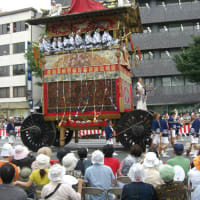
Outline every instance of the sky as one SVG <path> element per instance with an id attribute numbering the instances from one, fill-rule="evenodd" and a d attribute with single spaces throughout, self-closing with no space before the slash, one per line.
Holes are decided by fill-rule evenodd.
<path id="1" fill-rule="evenodd" d="M 11 11 L 19 9 L 28 8 L 28 7 L 32 7 L 38 10 L 39 12 L 40 8 L 47 9 L 51 8 L 50 7 L 50 0 L 0 0 L 0 9 L 3 11 Z"/>

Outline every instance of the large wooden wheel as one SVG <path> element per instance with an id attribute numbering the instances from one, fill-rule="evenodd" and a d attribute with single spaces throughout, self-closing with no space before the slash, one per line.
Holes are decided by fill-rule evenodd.
<path id="1" fill-rule="evenodd" d="M 120 142 L 124 147 L 129 148 L 134 144 L 138 144 L 145 150 L 146 145 L 149 145 L 151 141 L 151 129 L 153 117 L 151 113 L 147 111 L 141 110 L 135 110 L 125 113 L 123 116 L 118 122 L 116 127 L 117 137 Z"/>
<path id="2" fill-rule="evenodd" d="M 24 144 L 26 146 L 31 150 L 36 152 L 38 149 L 44 146 L 51 146 L 53 143 L 55 139 L 56 134 L 55 127 L 53 122 L 45 121 L 43 115 L 39 113 L 33 113 L 25 119 L 21 127 L 20 134 L 21 132 L 21 137 L 22 141 Z"/>
<path id="3" fill-rule="evenodd" d="M 65 144 L 68 144 L 71 140 L 73 137 L 73 131 L 68 129 L 66 130 L 65 131 Z M 60 133 L 59 129 L 56 129 L 56 137 L 53 145 L 57 147 L 61 146 L 60 145 Z"/>

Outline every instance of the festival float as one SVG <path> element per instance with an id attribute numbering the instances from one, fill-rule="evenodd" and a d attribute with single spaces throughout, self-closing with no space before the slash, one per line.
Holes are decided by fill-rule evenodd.
<path id="1" fill-rule="evenodd" d="M 46 29 L 46 33 L 40 40 L 37 48 L 33 49 L 37 65 L 42 70 L 43 108 L 43 113 L 33 113 L 25 119 L 21 127 L 21 137 L 24 144 L 31 150 L 36 151 L 43 146 L 49 146 L 56 143 L 61 146 L 63 146 L 70 142 L 73 136 L 78 143 L 78 130 L 104 129 L 107 119 L 113 120 L 117 140 L 128 149 L 132 144 L 137 143 L 144 147 L 149 143 L 151 132 L 152 113 L 142 110 L 133 110 L 131 69 L 137 64 L 136 53 L 140 59 L 140 53 L 138 47 L 135 47 L 131 36 L 132 33 L 140 33 L 143 31 L 139 12 L 139 7 L 126 1 L 127 4 L 110 8 L 92 0 L 72 0 L 70 9 L 62 9 L 54 4 L 52 9 L 47 16 L 29 20 L 28 23 L 32 25 L 44 25 Z M 133 52 L 133 57 L 129 55 Z"/>

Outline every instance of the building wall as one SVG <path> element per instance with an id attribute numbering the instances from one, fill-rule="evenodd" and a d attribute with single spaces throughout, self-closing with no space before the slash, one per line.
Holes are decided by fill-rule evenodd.
<path id="1" fill-rule="evenodd" d="M 28 46 L 28 42 L 33 41 L 38 41 L 43 28 L 39 26 L 31 26 L 24 22 L 27 20 L 36 16 L 36 12 L 33 8 L 24 9 L 5 13 L 0 13 L 0 49 L 4 45 L 9 45 L 9 51 L 8 55 L 1 54 L 0 59 L 1 60 L 0 65 L 0 80 L 1 84 L 0 85 L 0 117 L 7 117 L 11 115 L 18 116 L 22 116 L 26 117 L 29 113 L 30 108 L 29 103 L 27 99 L 27 71 L 28 67 L 26 58 L 24 57 L 25 51 Z M 19 65 L 22 64 L 25 66 L 23 74 L 15 74 L 16 65 Z M 14 48 L 15 43 L 22 43 L 22 46 L 24 46 L 24 50 L 18 52 L 14 52 Z M 7 34 L 2 34 L 1 29 L 5 24 L 9 24 L 10 30 Z M 10 73 L 2 76 L 2 71 L 4 66 L 8 66 Z M 5 96 L 3 91 L 5 88 L 9 88 L 9 95 Z M 23 25 L 14 24 L 22 21 Z M 22 88 L 15 88 L 17 87 L 24 87 Z M 21 29 L 21 27 L 22 26 L 25 28 Z M 20 46 L 15 48 L 21 48 Z M 39 92 L 35 94 L 39 95 Z M 34 84 L 31 86 L 34 87 Z"/>
<path id="2" fill-rule="evenodd" d="M 174 55 L 180 53 L 183 48 L 187 48 L 192 41 L 192 36 L 200 36 L 200 30 L 199 26 L 200 22 L 200 17 L 199 13 L 200 7 L 200 0 L 187 0 L 183 1 L 173 0 L 166 0 L 162 1 L 156 0 L 143 0 L 139 1 L 140 6 L 140 11 L 144 32 L 141 34 L 133 34 L 133 40 L 135 45 L 139 45 L 142 53 L 142 61 L 138 61 L 138 68 L 133 67 L 133 86 L 134 102 L 136 102 L 135 83 L 138 77 L 142 77 L 145 83 L 151 83 L 148 89 L 154 89 L 148 93 L 148 98 L 147 103 L 150 109 L 162 111 L 169 111 L 177 107 L 185 111 L 192 111 L 192 109 L 199 110 L 200 94 L 199 96 L 200 89 L 200 85 L 190 82 L 177 71 L 175 64 L 173 60 Z"/>

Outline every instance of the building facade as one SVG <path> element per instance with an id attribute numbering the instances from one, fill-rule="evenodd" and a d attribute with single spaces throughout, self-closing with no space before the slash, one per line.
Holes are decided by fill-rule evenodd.
<path id="1" fill-rule="evenodd" d="M 144 30 L 144 33 L 140 34 L 133 34 L 133 40 L 135 44 L 140 46 L 142 56 L 142 60 L 138 62 L 138 68 L 133 70 L 133 86 L 139 77 L 142 77 L 145 84 L 149 84 L 149 89 L 153 89 L 148 94 L 148 98 L 147 102 L 149 110 L 161 112 L 170 112 L 175 108 L 182 112 L 187 112 L 198 111 L 200 107 L 199 105 L 200 101 L 200 85 L 198 85 L 189 81 L 177 71 L 175 64 L 173 60 L 174 55 L 180 53 L 183 48 L 187 48 L 192 41 L 192 36 L 200 36 L 200 0 L 194 0 L 139 0 L 141 18 Z M 136 102 L 136 96 L 134 87 L 134 102 Z"/>
<path id="2" fill-rule="evenodd" d="M 0 84 L 0 118 L 12 116 L 19 117 L 26 117 L 29 113 L 31 106 L 29 105 L 32 99 L 32 90 L 33 86 L 30 75 L 28 76 L 27 71 L 28 67 L 26 58 L 24 56 L 26 50 L 30 41 L 38 41 L 43 28 L 38 26 L 32 26 L 28 25 L 25 21 L 32 18 L 36 17 L 37 12 L 34 8 L 28 8 L 9 12 L 1 12 L 0 15 Z M 40 95 L 36 95 L 35 98 L 39 98 Z M 37 89 L 39 88 L 34 88 L 34 91 Z M 41 92 L 34 92 L 36 94 Z"/>
<path id="3" fill-rule="evenodd" d="M 199 111 L 200 105 L 200 86 L 187 80 L 177 69 L 173 60 L 174 55 L 180 53 L 183 48 L 187 48 L 192 41 L 192 36 L 200 36 L 200 0 L 136 0 L 140 7 L 140 13 L 144 31 L 142 34 L 133 34 L 133 43 L 141 48 L 142 60 L 138 62 L 138 67 L 132 66 L 133 78 L 133 101 L 136 105 L 136 91 L 135 86 L 138 78 L 142 77 L 145 84 L 149 84 L 149 90 L 147 102 L 149 110 L 161 112 L 170 112 L 175 108 L 182 112 L 186 112 Z M 65 6 L 69 6 L 72 0 L 56 0 L 57 3 L 61 3 Z M 117 7 L 117 0 L 110 1 L 107 0 L 99 2 L 114 2 Z"/>

